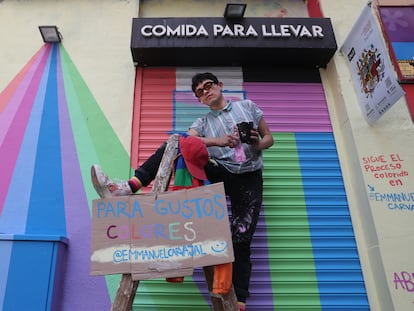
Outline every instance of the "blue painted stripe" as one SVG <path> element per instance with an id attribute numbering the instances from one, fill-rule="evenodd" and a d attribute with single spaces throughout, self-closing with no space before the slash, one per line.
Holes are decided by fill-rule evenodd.
<path id="1" fill-rule="evenodd" d="M 59 118 L 58 111 L 57 76 L 57 46 L 55 45 L 52 50 L 49 77 L 46 88 L 46 93 L 39 135 L 35 166 L 33 177 L 33 183 L 26 229 L 27 233 L 45 233 L 66 236 L 66 228 L 64 208 L 64 201 L 62 179 L 60 140 Z"/>
<path id="2" fill-rule="evenodd" d="M 53 249 L 53 242 L 42 242 L 20 241 L 18 242 L 13 242 L 12 251 L 9 268 L 9 273 L 3 306 L 3 310 L 33 310 L 34 307 L 38 310 L 46 310 L 46 299 L 49 288 L 50 269 Z M 34 286 L 27 286 L 31 284 Z"/>
<path id="3" fill-rule="evenodd" d="M 369 310 L 369 306 L 366 293 L 359 260 L 355 266 L 355 260 L 359 259 L 353 231 L 338 157 L 333 133 L 295 133 L 296 142 L 301 170 L 302 180 L 311 236 L 316 273 L 322 310 L 330 310 L 335 307 L 342 306 L 360 310 Z M 342 287 L 345 279 L 348 287 L 346 294 Z M 318 212 L 321 206 L 325 207 L 323 213 Z M 338 261 L 342 262 L 341 267 L 334 263 Z M 319 233 L 324 229 L 324 235 Z"/>
<path id="4" fill-rule="evenodd" d="M 35 160 L 35 152 L 37 148 L 41 117 L 45 96 L 46 86 L 50 64 L 50 57 L 48 57 L 45 67 L 34 102 L 26 130 L 23 139 L 5 202 L 3 211 L 0 220 L 0 228 L 2 228 L 2 232 L 8 232 L 16 234 L 24 234 L 26 229 L 26 224 L 30 198 L 30 190 L 32 186 L 32 179 L 28 177 L 33 175 Z M 22 181 L 24 181 L 24 187 L 27 191 L 22 191 Z"/>

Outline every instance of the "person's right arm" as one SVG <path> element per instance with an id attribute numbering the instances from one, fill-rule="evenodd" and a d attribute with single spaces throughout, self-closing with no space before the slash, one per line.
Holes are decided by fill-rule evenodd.
<path id="1" fill-rule="evenodd" d="M 238 141 L 238 137 L 235 135 L 230 135 L 230 134 L 220 137 L 201 137 L 198 132 L 194 129 L 190 128 L 187 133 L 188 135 L 195 136 L 203 140 L 207 147 L 214 146 L 224 147 L 227 146 L 233 148 L 237 145 Z"/>

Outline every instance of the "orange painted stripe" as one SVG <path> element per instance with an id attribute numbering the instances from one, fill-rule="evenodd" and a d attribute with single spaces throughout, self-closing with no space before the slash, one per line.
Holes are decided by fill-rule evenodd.
<path id="1" fill-rule="evenodd" d="M 15 93 L 17 89 L 31 67 L 38 57 L 43 51 L 47 46 L 48 45 L 43 45 L 39 50 L 29 61 L 14 78 L 6 87 L 0 94 L 0 113 L 2 112 L 12 97 Z"/>

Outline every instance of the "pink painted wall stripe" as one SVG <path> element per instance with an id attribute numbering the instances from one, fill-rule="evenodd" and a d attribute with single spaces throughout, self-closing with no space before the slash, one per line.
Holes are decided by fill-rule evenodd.
<path id="1" fill-rule="evenodd" d="M 27 90 L 39 65 L 41 60 L 45 54 L 48 50 L 44 49 L 40 54 L 38 59 L 34 60 L 31 67 L 26 72 L 26 76 L 21 80 L 21 84 L 15 87 L 14 91 L 15 91 L 14 95 L 10 96 L 10 100 L 5 107 L 2 113 L 0 113 L 0 146 L 1 146 L 10 126 L 19 110 L 20 106 L 23 104 L 23 100 Z M 7 96 L 9 94 L 5 94 L 1 93 L 0 96 L 0 100 L 3 99 L 3 95 Z"/>
<path id="2" fill-rule="evenodd" d="M 8 190 L 12 174 L 14 169 L 18 154 L 26 128 L 28 120 L 34 101 L 44 70 L 49 52 L 42 55 L 41 60 L 25 93 L 18 111 L 12 121 L 9 127 L 6 135 L 0 146 L 0 154 L 2 155 L 2 159 L 0 162 L 0 171 L 2 175 L 0 179 L 0 215 L 3 209 L 4 203 Z"/>
<path id="3" fill-rule="evenodd" d="M 26 230 L 26 224 L 29 207 L 32 183 L 32 178 L 34 171 L 35 162 L 38 139 L 44 103 L 50 63 L 50 57 L 45 68 L 33 106 L 30 115 L 27 126 L 18 155 L 6 198 L 4 204 L 0 219 L 0 226 L 4 232 L 12 232 L 16 234 L 24 234 Z M 24 187 L 27 191 L 22 191 L 22 181 L 24 181 Z"/>
<path id="4" fill-rule="evenodd" d="M 39 50 L 21 70 L 6 87 L 0 94 L 0 115 L 4 109 L 11 99 L 16 93 L 16 91 L 19 87 L 22 82 L 22 80 L 26 78 L 28 71 L 33 68 L 34 63 L 38 62 L 39 58 L 41 58 L 41 54 L 45 53 L 48 48 L 45 44 Z"/>

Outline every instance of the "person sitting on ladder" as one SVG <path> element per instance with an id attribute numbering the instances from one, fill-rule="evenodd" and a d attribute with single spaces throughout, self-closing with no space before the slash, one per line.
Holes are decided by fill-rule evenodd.
<path id="1" fill-rule="evenodd" d="M 262 110 L 257 107 L 255 103 L 248 99 L 233 102 L 224 98 L 223 93 L 223 83 L 212 73 L 207 72 L 196 74 L 192 79 L 192 89 L 199 102 L 208 106 L 210 111 L 191 125 L 187 133 L 204 144 L 208 148 L 209 159 L 203 168 L 209 183 L 224 182 L 225 193 L 229 196 L 231 205 L 231 229 L 235 261 L 233 265 L 233 283 L 240 306 L 240 310 L 245 310 L 245 305 L 249 292 L 249 285 L 252 266 L 251 259 L 251 244 L 258 220 L 262 203 L 263 189 L 263 183 L 262 170 L 263 166 L 262 151 L 273 145 L 273 137 L 264 118 Z M 144 186 L 148 185 L 155 177 L 167 143 L 165 143 L 136 170 L 135 175 L 130 180 L 116 183 L 111 180 L 96 166 L 92 167 L 97 178 L 97 191 L 105 192 L 111 195 L 126 195 L 134 193 Z M 249 122 L 253 125 L 249 132 L 249 140 L 242 143 L 236 125 L 242 122 Z M 188 170 L 193 174 L 189 165 Z"/>

